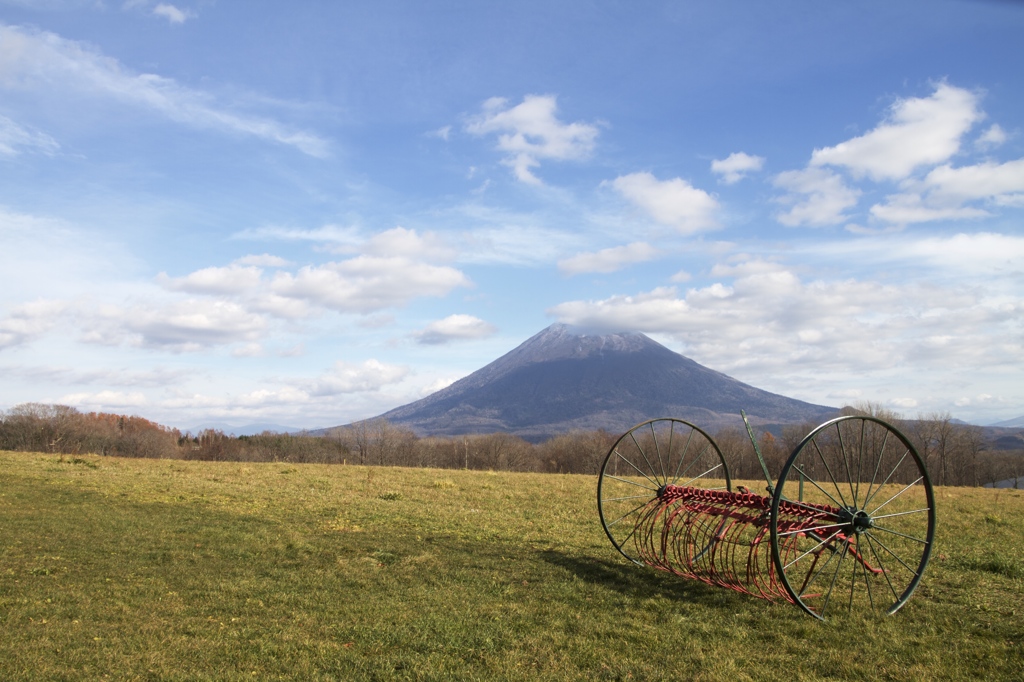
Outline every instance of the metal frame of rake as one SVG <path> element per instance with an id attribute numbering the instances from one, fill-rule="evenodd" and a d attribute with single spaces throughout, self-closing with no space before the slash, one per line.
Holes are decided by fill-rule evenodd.
<path id="1" fill-rule="evenodd" d="M 907 602 L 921 580 L 933 546 L 936 520 L 933 489 L 925 465 L 909 440 L 891 424 L 871 416 L 845 416 L 826 422 L 810 432 L 790 455 L 774 485 L 745 413 L 742 417 L 767 483 L 767 495 L 757 494 L 739 484 L 734 491 L 725 457 L 710 435 L 687 421 L 665 418 L 642 422 L 622 435 L 608 452 L 601 467 L 597 494 L 601 524 L 615 548 L 630 561 L 773 601 L 789 601 L 820 620 L 839 610 L 893 614 Z"/>

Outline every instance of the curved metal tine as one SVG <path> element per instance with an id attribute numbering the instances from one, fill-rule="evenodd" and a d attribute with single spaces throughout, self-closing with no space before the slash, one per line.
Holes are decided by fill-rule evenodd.
<path id="1" fill-rule="evenodd" d="M 830 479 L 835 487 L 842 503 L 841 506 L 845 507 L 848 506 L 842 493 L 842 491 L 838 483 L 822 453 L 815 439 L 812 439 L 811 443 L 814 447 L 828 474 Z"/>
<path id="2" fill-rule="evenodd" d="M 617 448 L 614 451 L 620 458 L 632 467 L 642 476 L 655 486 L 653 489 L 656 490 L 660 488 L 660 485 L 641 470 L 631 461 L 619 452 Z M 622 479 L 615 479 L 618 480 L 622 480 L 625 482 L 629 482 Z M 606 474 L 606 476 L 614 478 L 610 475 Z"/>
<path id="3" fill-rule="evenodd" d="M 835 537 L 841 533 L 841 528 L 824 540 L 821 541 L 783 567 L 783 571 L 788 568 L 808 555 L 824 545 L 832 541 Z M 806 532 L 804 531 L 793 531 L 787 534 L 799 532 Z"/>
<path id="4" fill-rule="evenodd" d="M 655 472 L 653 467 L 647 457 L 643 449 L 637 441 L 633 429 L 629 433 L 630 437 L 636 446 L 641 455 L 649 468 L 655 475 L 657 478 L 657 473 Z M 656 482 L 657 487 L 660 488 L 662 484 L 660 482 Z"/>
<path id="5" fill-rule="evenodd" d="M 891 582 L 889 575 L 890 571 L 884 567 L 881 557 L 875 549 L 873 542 L 875 542 L 869 534 L 864 534 L 867 538 L 869 547 L 877 565 L 886 581 L 893 595 L 895 602 L 899 602 L 899 596 Z"/>
<path id="6" fill-rule="evenodd" d="M 695 431 L 691 428 L 688 435 L 675 470 L 672 480 L 669 482 L 672 484 L 679 480 L 679 470 L 686 458 L 686 454 Z"/>
<path id="7" fill-rule="evenodd" d="M 844 506 L 827 492 L 827 491 L 817 484 L 815 480 L 804 472 L 799 466 L 794 465 L 794 469 L 804 477 L 808 481 L 817 488 L 832 501 L 835 505 L 840 507 Z M 793 501 L 786 498 L 789 502 Z"/>
<path id="8" fill-rule="evenodd" d="M 806 509 L 815 513 L 826 513 L 833 517 L 838 518 L 837 514 L 833 512 L 827 512 L 819 508 L 813 507 L 808 504 L 787 498 L 781 498 L 788 504 Z"/>
<path id="9" fill-rule="evenodd" d="M 720 461 L 718 464 L 704 472 L 688 480 L 684 485 L 685 486 L 700 478 L 704 477 L 704 476 L 713 471 L 722 467 L 722 463 Z"/>
<path id="10" fill-rule="evenodd" d="M 903 533 L 877 525 L 872 526 L 872 530 L 878 530 L 902 537 L 925 545 L 929 544 L 928 541 Z"/>
<path id="11" fill-rule="evenodd" d="M 882 504 L 874 509 L 870 514 L 872 516 L 895 499 L 911 488 L 914 487 L 924 479 L 923 475 L 905 487 Z"/>
<path id="12" fill-rule="evenodd" d="M 663 480 L 662 485 L 666 485 L 668 482 L 668 478 L 665 469 L 663 458 L 662 458 L 660 446 L 658 442 L 657 434 L 654 427 L 654 423 L 653 421 L 649 423 L 657 455 Z"/>
<path id="13" fill-rule="evenodd" d="M 842 563 L 845 559 L 851 540 L 850 538 L 846 538 L 841 556 L 838 562 L 837 567 L 832 579 L 824 602 L 819 615 L 823 619 L 832 594 Z"/>
<path id="14" fill-rule="evenodd" d="M 808 527 L 803 527 L 788 531 L 778 532 L 776 536 L 783 536 L 798 535 L 802 533 L 806 534 L 810 531 L 816 531 L 824 529 L 838 528 L 841 529 L 848 526 L 848 523 L 834 523 L 836 524 L 831 524 Z M 831 537 L 815 546 L 817 547 L 831 539 Z"/>
<path id="15" fill-rule="evenodd" d="M 884 454 L 888 439 L 891 432 L 887 429 L 886 429 L 876 462 L 872 478 L 865 496 L 865 508 L 872 497 L 872 487 L 873 487 L 883 459 L 884 459 Z"/>
<path id="16" fill-rule="evenodd" d="M 915 577 L 919 575 L 917 571 L 909 566 L 893 551 L 877 538 L 872 535 L 871 540 L 876 543 L 892 556 L 894 558 Z"/>
<path id="17" fill-rule="evenodd" d="M 853 485 L 853 479 L 848 460 L 846 450 L 846 445 L 842 436 L 842 432 L 840 427 L 843 422 L 835 422 L 836 429 L 845 468 L 847 472 L 848 482 L 853 500 L 853 506 L 856 507 L 856 496 Z"/>
<path id="18" fill-rule="evenodd" d="M 889 480 L 897 471 L 910 453 L 910 449 L 907 448 L 896 464 L 887 476 L 885 480 L 878 486 L 869 498 L 865 500 L 864 506 L 865 510 L 869 504 L 883 487 L 887 484 Z"/>
<path id="19" fill-rule="evenodd" d="M 804 583 L 797 597 L 801 597 L 806 591 L 817 579 L 825 570 L 831 562 L 835 559 L 839 552 L 835 550 L 831 550 L 831 554 L 818 570 L 809 577 L 805 579 Z M 813 564 L 810 570 L 813 571 Z"/>
<path id="20" fill-rule="evenodd" d="M 680 478 L 686 475 L 693 466 L 695 464 L 701 459 L 711 446 L 709 442 L 701 451 L 690 463 L 680 475 L 680 476 L 674 479 L 673 483 Z M 683 484 L 684 486 L 700 477 L 698 476 L 688 480 L 687 482 Z M 720 464 L 717 466 L 721 466 L 721 462 Z"/>

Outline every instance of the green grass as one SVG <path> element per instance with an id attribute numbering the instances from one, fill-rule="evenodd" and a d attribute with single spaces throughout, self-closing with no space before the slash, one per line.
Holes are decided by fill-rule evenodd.
<path id="1" fill-rule="evenodd" d="M 893 617 L 832 616 L 821 624 L 786 603 L 775 604 L 627 564 L 610 547 L 597 520 L 594 477 L 309 465 L 130 460 L 0 452 L 0 680 L 478 679 L 627 680 L 1024 679 L 1024 490 L 939 489 L 939 540 L 925 579 L 906 607 Z"/>

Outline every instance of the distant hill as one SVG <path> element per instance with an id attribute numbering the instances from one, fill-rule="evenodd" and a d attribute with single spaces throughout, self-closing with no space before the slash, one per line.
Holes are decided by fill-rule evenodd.
<path id="1" fill-rule="evenodd" d="M 670 416 L 686 419 L 712 432 L 724 426 L 741 426 L 740 409 L 745 410 L 753 423 L 765 425 L 823 421 L 837 412 L 836 408 L 812 404 L 764 391 L 705 367 L 661 345 L 641 333 L 590 334 L 556 323 L 476 372 L 427 397 L 379 415 L 393 423 L 409 427 L 418 434 L 450 436 L 477 433 L 507 432 L 536 442 L 574 429 L 622 432 L 638 422 L 655 417 Z"/>
<path id="2" fill-rule="evenodd" d="M 992 424 L 989 426 L 997 427 L 1024 428 L 1024 416 Z"/>

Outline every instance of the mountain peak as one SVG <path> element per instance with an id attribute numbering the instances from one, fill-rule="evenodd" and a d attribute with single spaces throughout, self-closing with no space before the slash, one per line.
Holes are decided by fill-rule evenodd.
<path id="1" fill-rule="evenodd" d="M 532 439 L 541 439 L 573 429 L 596 429 L 623 430 L 644 419 L 667 415 L 688 419 L 712 428 L 739 421 L 739 409 L 745 409 L 755 423 L 788 423 L 818 420 L 835 409 L 806 403 L 759 390 L 701 365 L 636 332 L 603 333 L 555 323 L 486 366 L 425 398 L 380 415 L 424 434 L 451 435 L 504 431 Z"/>

